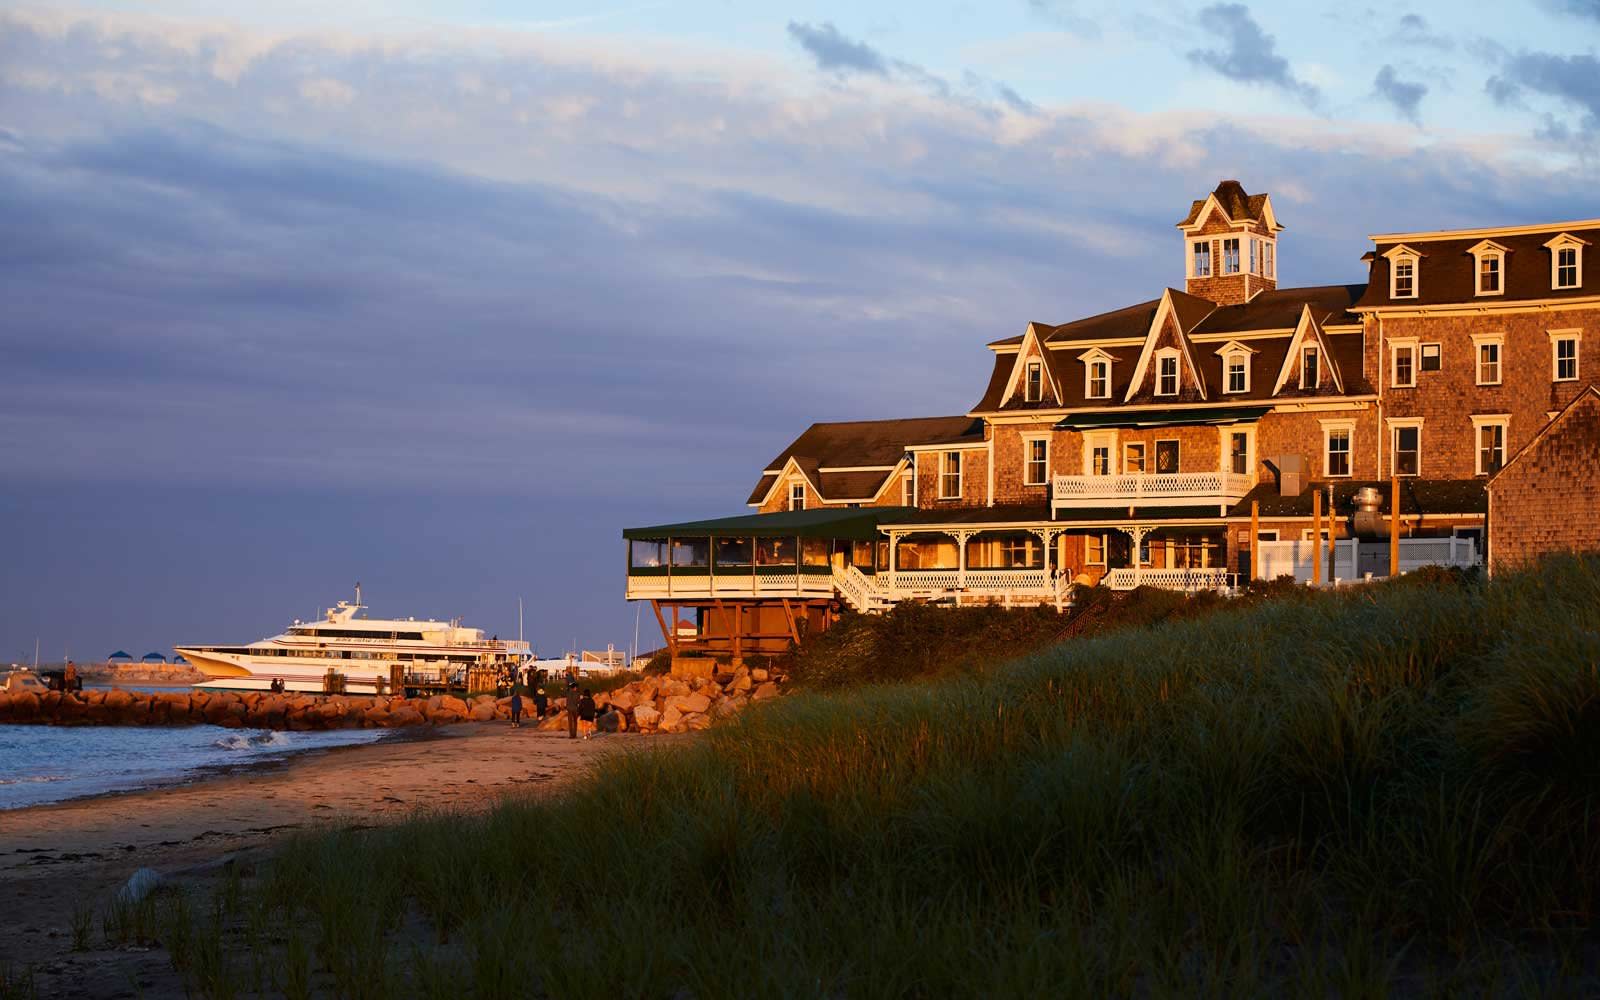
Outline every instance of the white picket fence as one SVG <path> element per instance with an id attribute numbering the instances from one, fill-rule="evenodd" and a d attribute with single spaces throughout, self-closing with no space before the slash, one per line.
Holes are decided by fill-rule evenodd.
<path id="1" fill-rule="evenodd" d="M 1344 539 L 1334 541 L 1334 555 L 1329 559 L 1326 543 L 1308 541 L 1259 542 L 1258 572 L 1261 579 L 1271 580 L 1283 576 L 1293 576 L 1298 583 L 1312 582 L 1315 562 L 1320 556 L 1323 563 L 1322 580 L 1352 582 L 1364 579 L 1366 574 L 1385 577 L 1388 573 L 1388 542 Z M 1468 538 L 1419 538 L 1399 540 L 1399 569 L 1404 574 L 1429 565 L 1467 567 L 1478 565 L 1479 561 L 1475 540 Z"/>

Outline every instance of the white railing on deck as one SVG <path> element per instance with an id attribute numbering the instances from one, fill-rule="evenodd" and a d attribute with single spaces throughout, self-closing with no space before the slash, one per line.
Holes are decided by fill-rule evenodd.
<path id="1" fill-rule="evenodd" d="M 1322 560 L 1322 582 L 1361 580 L 1370 571 L 1375 578 L 1388 576 L 1388 541 L 1380 539 L 1371 540 L 1341 539 L 1334 543 L 1335 553 L 1330 561 L 1325 543 L 1307 541 L 1259 542 L 1258 572 L 1261 579 L 1268 580 L 1290 575 L 1299 583 L 1310 583 L 1314 577 L 1314 566 L 1318 558 Z M 1414 538 L 1399 540 L 1399 569 L 1404 574 L 1429 565 L 1469 568 L 1480 563 L 1475 541 L 1470 538 Z"/>
<path id="2" fill-rule="evenodd" d="M 1191 591 L 1224 589 L 1230 585 L 1230 572 L 1225 568 L 1201 568 L 1173 569 L 1142 567 L 1112 569 L 1107 575 L 1105 583 L 1112 590 L 1131 590 L 1142 585 L 1170 590 Z"/>
<path id="3" fill-rule="evenodd" d="M 1234 501 L 1244 496 L 1253 485 L 1250 476 L 1218 472 L 1192 472 L 1188 473 L 1054 476 L 1051 496 L 1056 506 L 1082 506 L 1109 500 L 1125 500 L 1137 502 L 1204 501 Z"/>
<path id="4" fill-rule="evenodd" d="M 834 586 L 840 595 L 858 612 L 870 612 L 881 606 L 882 601 L 877 591 L 874 579 L 868 577 L 852 564 L 842 570 L 835 569 L 832 576 Z"/>

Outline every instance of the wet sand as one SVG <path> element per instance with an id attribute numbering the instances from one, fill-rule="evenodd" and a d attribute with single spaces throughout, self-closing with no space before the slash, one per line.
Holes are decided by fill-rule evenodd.
<path id="1" fill-rule="evenodd" d="M 166 963 L 103 950 L 98 918 L 89 952 L 73 953 L 70 927 L 74 907 L 84 902 L 98 909 L 135 870 L 147 866 L 178 880 L 214 878 L 224 861 L 259 857 L 277 835 L 324 826 L 361 827 L 403 819 L 418 809 L 481 810 L 507 795 L 540 794 L 578 777 L 599 755 L 664 743 L 662 738 L 620 734 L 585 742 L 568 740 L 565 735 L 493 723 L 429 729 L 421 738 L 386 739 L 374 744 L 307 753 L 176 786 L 0 812 L 0 897 L 5 911 L 0 923 L 0 968 L 35 965 L 40 996 L 160 996 L 167 991 Z"/>

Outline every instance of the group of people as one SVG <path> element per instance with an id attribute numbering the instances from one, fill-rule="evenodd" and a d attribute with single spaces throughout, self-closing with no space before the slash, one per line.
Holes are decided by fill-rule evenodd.
<path id="1" fill-rule="evenodd" d="M 622 726 L 621 714 L 613 707 L 608 707 L 607 711 L 600 711 L 592 691 L 579 683 L 577 671 L 573 669 L 567 676 L 565 692 L 569 738 L 588 740 L 597 732 L 618 732 Z M 531 691 L 532 713 L 537 722 L 543 722 L 550 714 L 550 702 L 544 683 L 544 672 L 529 668 L 526 689 Z M 509 704 L 512 728 L 520 728 L 523 714 L 523 700 L 524 684 L 512 681 Z"/>

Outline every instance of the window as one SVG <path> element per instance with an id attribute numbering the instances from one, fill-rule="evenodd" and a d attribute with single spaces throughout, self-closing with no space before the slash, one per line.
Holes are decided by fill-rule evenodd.
<path id="1" fill-rule="evenodd" d="M 1422 344 L 1420 349 L 1421 353 L 1420 371 L 1441 371 L 1441 345 L 1436 343 Z"/>
<path id="2" fill-rule="evenodd" d="M 1403 424 L 1392 424 L 1393 439 L 1392 456 L 1392 474 L 1396 476 L 1416 476 L 1420 474 L 1420 443 L 1421 425 L 1420 420 Z"/>
<path id="3" fill-rule="evenodd" d="M 941 454 L 940 499 L 958 499 L 962 494 L 962 453 L 958 451 L 948 451 Z"/>
<path id="4" fill-rule="evenodd" d="M 1316 347 L 1306 346 L 1302 351 L 1302 360 L 1300 376 L 1300 388 L 1316 389 L 1320 386 L 1319 352 Z"/>
<path id="5" fill-rule="evenodd" d="M 1025 401 L 1030 402 L 1039 402 L 1042 398 L 1042 362 L 1034 361 L 1027 364 L 1026 369 Z"/>
<path id="6" fill-rule="evenodd" d="M 1237 475 L 1248 475 L 1250 471 L 1250 435 L 1246 432 L 1234 431 L 1228 433 L 1228 472 Z"/>
<path id="7" fill-rule="evenodd" d="M 1417 298 L 1417 257 L 1407 254 L 1392 257 L 1391 272 L 1391 298 Z"/>
<path id="8" fill-rule="evenodd" d="M 1175 351 L 1158 355 L 1157 360 L 1157 379 L 1156 396 L 1177 395 L 1179 387 L 1179 361 Z"/>
<path id="9" fill-rule="evenodd" d="M 911 465 L 902 479 L 902 506 L 911 507 L 917 506 L 917 496 L 915 466 Z"/>
<path id="10" fill-rule="evenodd" d="M 1124 444 L 1124 453 L 1123 470 L 1125 474 L 1141 474 L 1147 472 L 1146 461 L 1146 445 L 1140 442 Z"/>
<path id="11" fill-rule="evenodd" d="M 1579 338 L 1578 331 L 1551 331 L 1552 349 L 1552 381 L 1577 381 L 1579 371 L 1578 364 Z"/>
<path id="12" fill-rule="evenodd" d="M 1092 399 L 1099 399 L 1110 398 L 1110 362 L 1106 360 L 1090 360 L 1087 365 L 1086 384 L 1086 397 Z"/>
<path id="13" fill-rule="evenodd" d="M 1473 419 L 1476 442 L 1476 471 L 1478 475 L 1491 475 L 1503 466 L 1505 459 L 1505 441 L 1507 420 L 1504 416 L 1490 417 L 1475 417 Z"/>
<path id="14" fill-rule="evenodd" d="M 1555 252 L 1555 272 L 1553 284 L 1554 289 L 1573 289 L 1579 287 L 1578 248 L 1569 246 L 1558 248 Z"/>
<path id="15" fill-rule="evenodd" d="M 1228 354 L 1224 357 L 1225 373 L 1225 391 L 1229 393 L 1240 393 L 1247 392 L 1249 388 L 1249 360 L 1248 355 L 1242 352 L 1237 351 Z"/>
<path id="16" fill-rule="evenodd" d="M 1236 238 L 1222 239 L 1223 267 L 1223 274 L 1230 275 L 1240 273 L 1241 255 L 1240 240 Z"/>
<path id="17" fill-rule="evenodd" d="M 1106 547 L 1104 534 L 1097 533 L 1085 534 L 1085 564 L 1102 565 L 1106 564 Z"/>
<path id="18" fill-rule="evenodd" d="M 1474 337 L 1476 360 L 1476 381 L 1478 385 L 1497 385 L 1501 383 L 1501 355 L 1502 341 L 1499 335 L 1480 335 Z"/>
<path id="19" fill-rule="evenodd" d="M 1265 276 L 1271 278 L 1275 277 L 1275 263 L 1274 256 L 1275 244 L 1269 241 L 1265 243 L 1264 251 L 1265 255 Z"/>
<path id="20" fill-rule="evenodd" d="M 1177 473 L 1180 467 L 1179 456 L 1179 442 L 1175 439 L 1155 442 L 1155 472 L 1159 474 L 1166 474 Z"/>
<path id="21" fill-rule="evenodd" d="M 1468 251 L 1475 258 L 1476 295 L 1500 295 L 1503 291 L 1506 248 L 1489 240 L 1483 240 Z"/>
<path id="22" fill-rule="evenodd" d="M 1086 474 L 1101 476 L 1112 474 L 1111 456 L 1115 441 L 1115 432 L 1097 432 L 1085 435 L 1084 446 L 1084 459 Z"/>
<path id="23" fill-rule="evenodd" d="M 1397 387 L 1414 387 L 1416 383 L 1416 357 L 1417 347 L 1413 344 L 1394 344 L 1392 349 L 1393 369 L 1392 386 Z"/>
<path id="24" fill-rule="evenodd" d="M 804 483 L 793 483 L 790 485 L 789 498 L 789 509 L 795 511 L 800 511 L 806 509 L 806 502 L 805 487 Z"/>
<path id="25" fill-rule="evenodd" d="M 1211 241 L 1198 241 L 1193 244 L 1192 264 L 1194 277 L 1210 277 L 1212 272 L 1211 255 Z"/>
<path id="26" fill-rule="evenodd" d="M 1047 481 L 1048 467 L 1048 440 L 1042 438 L 1025 440 L 1024 485 L 1042 485 Z"/>
<path id="27" fill-rule="evenodd" d="M 1353 424 L 1324 424 L 1325 458 L 1324 475 L 1329 478 L 1350 476 L 1353 432 Z"/>
<path id="28" fill-rule="evenodd" d="M 1258 266 L 1260 260 L 1259 247 L 1259 240 L 1252 238 L 1249 242 L 1249 271 L 1252 273 L 1259 273 Z"/>

